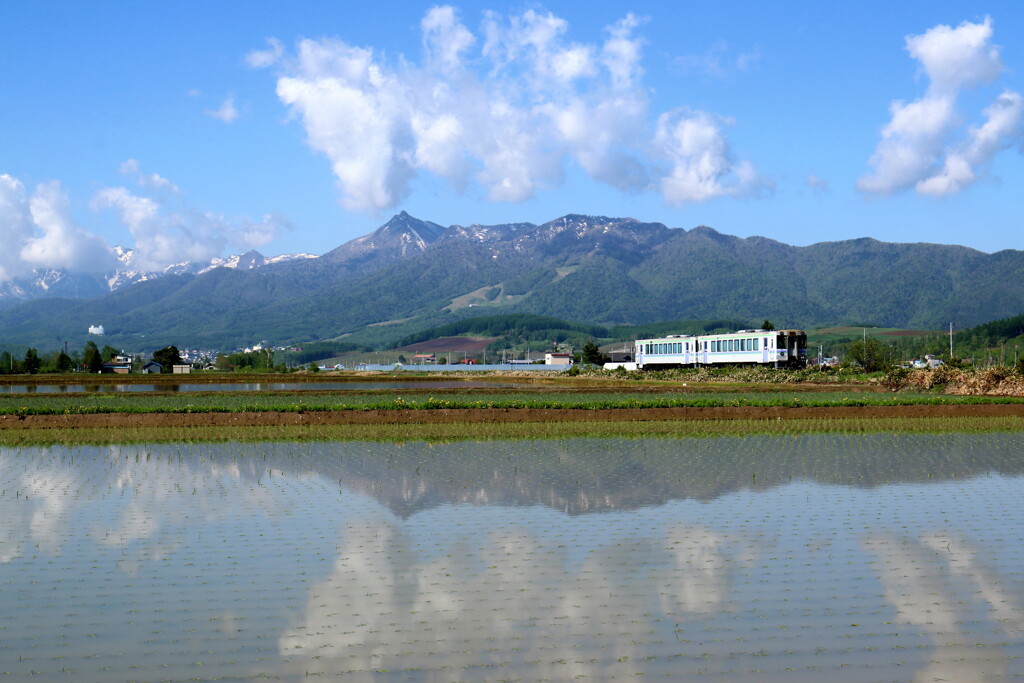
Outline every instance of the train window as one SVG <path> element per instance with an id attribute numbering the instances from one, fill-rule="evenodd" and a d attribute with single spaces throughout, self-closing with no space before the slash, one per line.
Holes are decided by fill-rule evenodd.
<path id="1" fill-rule="evenodd" d="M 753 342 L 753 351 L 758 351 L 759 349 L 759 341 L 756 337 L 752 340 Z"/>

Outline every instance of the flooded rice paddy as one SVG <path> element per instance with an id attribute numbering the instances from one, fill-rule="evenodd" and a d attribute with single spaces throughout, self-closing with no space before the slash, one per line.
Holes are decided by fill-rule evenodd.
<path id="1" fill-rule="evenodd" d="M 304 679 L 458 681 L 671 678 L 707 676 L 737 680 L 973 680 L 1024 676 L 1024 433 L 972 435 L 824 435 L 697 439 L 581 439 L 452 443 L 269 443 L 0 449 L 0 670 L 9 678 L 47 681 Z"/>

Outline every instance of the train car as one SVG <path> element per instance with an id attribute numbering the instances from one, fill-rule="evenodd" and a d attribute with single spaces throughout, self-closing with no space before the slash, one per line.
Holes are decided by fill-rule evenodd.
<path id="1" fill-rule="evenodd" d="M 807 335 L 802 329 L 772 330 L 750 329 L 730 333 L 693 336 L 671 336 L 660 338 L 636 340 L 634 348 L 634 360 L 637 369 L 652 369 L 693 366 L 738 365 L 766 365 L 774 367 L 800 368 L 806 366 L 807 356 Z"/>

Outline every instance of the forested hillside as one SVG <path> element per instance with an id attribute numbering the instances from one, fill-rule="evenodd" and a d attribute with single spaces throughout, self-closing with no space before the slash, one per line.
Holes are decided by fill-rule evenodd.
<path id="1" fill-rule="evenodd" d="M 644 324 L 668 320 L 772 320 L 780 327 L 809 328 L 858 320 L 882 326 L 939 330 L 951 320 L 960 328 L 1018 314 L 1024 309 L 1024 252 L 1007 250 L 992 255 L 957 246 L 888 243 L 863 239 L 796 247 L 760 237 L 736 238 L 703 226 L 688 231 L 629 219 L 571 215 L 541 225 L 441 226 L 402 213 L 370 235 L 348 243 L 322 257 L 269 265 L 251 271 L 220 268 L 198 275 L 176 275 L 131 285 L 102 298 L 37 300 L 0 313 L 0 344 L 55 348 L 68 340 L 75 348 L 85 342 L 89 325 L 103 325 L 112 346 L 144 350 L 174 344 L 180 347 L 227 348 L 265 342 L 280 344 L 371 335 L 375 344 L 387 344 L 426 328 L 484 315 L 533 314 L 604 326 Z"/>

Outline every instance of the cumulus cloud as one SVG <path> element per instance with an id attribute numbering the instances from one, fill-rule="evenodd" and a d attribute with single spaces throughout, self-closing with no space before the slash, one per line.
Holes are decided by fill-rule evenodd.
<path id="1" fill-rule="evenodd" d="M 943 166 L 936 174 L 918 182 L 916 188 L 919 193 L 937 196 L 953 194 L 973 184 L 977 178 L 977 169 L 986 167 L 998 152 L 1010 147 L 1021 138 L 1022 106 L 1022 95 L 1012 91 L 1006 91 L 1000 95 L 994 103 L 983 111 L 987 121 L 980 127 L 969 127 L 965 140 L 947 153 Z"/>
<path id="2" fill-rule="evenodd" d="M 207 110 L 203 113 L 213 118 L 229 124 L 233 123 L 240 116 L 234 104 L 234 100 L 233 96 L 228 96 L 223 102 L 220 107 L 214 110 Z"/>
<path id="3" fill-rule="evenodd" d="M 965 22 L 955 28 L 939 24 L 920 35 L 906 37 L 905 48 L 918 61 L 929 82 L 925 96 L 911 102 L 895 101 L 890 106 L 891 119 L 882 129 L 881 140 L 869 161 L 874 170 L 860 179 L 856 185 L 861 191 L 884 195 L 914 187 L 919 194 L 943 196 L 959 192 L 977 181 L 979 174 L 1000 150 L 1010 147 L 1021 138 L 1021 94 L 1006 89 L 983 113 L 987 120 L 980 126 L 963 127 L 957 105 L 962 91 L 994 82 L 1004 70 L 997 46 L 992 43 L 992 22 L 988 17 L 981 23 Z"/>
<path id="4" fill-rule="evenodd" d="M 169 191 L 175 193 L 180 193 L 179 188 L 172 182 L 156 173 L 143 174 L 140 170 L 139 162 L 134 159 L 128 159 L 119 166 L 119 173 L 126 175 L 131 176 L 139 186 Z"/>
<path id="5" fill-rule="evenodd" d="M 667 202 L 676 203 L 747 194 L 761 183 L 749 162 L 736 161 L 728 149 L 722 120 L 708 114 L 702 121 L 718 133 L 692 139 L 684 152 L 667 132 L 653 126 L 642 69 L 643 39 L 636 34 L 644 20 L 630 14 L 605 29 L 602 40 L 586 43 L 569 40 L 569 23 L 549 12 L 530 10 L 510 16 L 485 11 L 477 34 L 464 25 L 453 7 L 430 8 L 421 21 L 422 58 L 417 62 L 405 57 L 390 60 L 371 48 L 352 45 L 338 39 L 300 40 L 291 55 L 274 39 L 269 50 L 250 52 L 246 59 L 251 66 L 273 66 L 278 70 L 276 94 L 305 128 L 309 147 L 329 159 L 345 208 L 372 213 L 395 206 L 408 195 L 414 177 L 426 173 L 442 177 L 458 189 L 479 186 L 492 201 L 523 201 L 563 181 L 566 163 L 575 163 L 592 178 L 623 190 L 664 190 Z M 679 190 L 688 174 L 697 177 L 701 189 Z M 694 170 L 695 158 L 713 159 L 713 170 Z M 696 149 L 704 141 L 710 149 Z"/>
<path id="6" fill-rule="evenodd" d="M 187 204 L 176 184 L 156 173 L 143 173 L 137 160 L 129 159 L 120 165 L 120 172 L 134 180 L 135 189 L 120 187 L 104 187 L 93 196 L 89 206 L 93 211 L 114 210 L 133 238 L 133 244 L 124 245 L 133 251 L 133 266 L 142 270 L 160 270 L 167 266 L 188 261 L 207 261 L 223 254 L 225 249 L 240 250 L 257 248 L 273 240 L 281 231 L 292 227 L 286 218 L 277 214 L 269 214 L 257 220 L 229 217 L 219 213 L 197 209 Z M 30 193 L 18 178 L 0 173 L 0 230 L 6 246 L 0 252 L 0 283 L 28 276 L 36 269 L 62 269 L 76 273 L 107 274 L 120 265 L 117 255 L 104 238 L 76 223 L 71 216 L 69 199 L 56 180 L 41 184 Z"/>
<path id="7" fill-rule="evenodd" d="M 173 183 L 158 175 L 141 173 L 137 160 L 127 160 L 121 167 L 121 171 L 135 178 L 141 190 L 134 192 L 124 187 L 106 187 L 97 192 L 89 205 L 94 211 L 114 210 L 134 239 L 133 265 L 142 270 L 158 270 L 170 265 L 187 261 L 207 261 L 222 254 L 226 247 L 248 249 L 258 247 L 274 239 L 280 230 L 290 226 L 284 218 L 273 214 L 256 221 L 245 219 L 231 219 L 219 213 L 198 210 L 185 203 Z M 172 193 L 154 191 L 174 188 Z"/>
<path id="8" fill-rule="evenodd" d="M 36 268 L 51 269 L 63 268 L 77 272 L 98 273 L 109 269 L 116 262 L 113 252 L 102 238 L 81 228 L 71 219 L 68 199 L 57 182 L 42 183 L 29 195 L 21 181 L 4 173 L 0 177 L 0 233 L 4 234 L 5 246 L 0 255 L 0 282 L 28 275 Z"/>
<path id="9" fill-rule="evenodd" d="M 735 161 L 722 129 L 732 121 L 706 112 L 678 110 L 660 116 L 654 144 L 659 153 L 671 162 L 671 171 L 661 179 L 661 191 L 670 204 L 700 202 L 723 196 L 741 196 L 751 194 L 770 186 L 769 182 L 761 178 L 750 163 Z"/>

